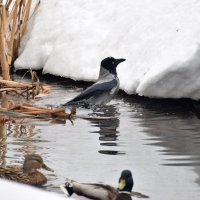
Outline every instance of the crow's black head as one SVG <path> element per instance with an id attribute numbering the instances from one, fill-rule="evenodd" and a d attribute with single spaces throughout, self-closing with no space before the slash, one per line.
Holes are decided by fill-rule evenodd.
<path id="1" fill-rule="evenodd" d="M 116 59 L 112 57 L 108 57 L 104 59 L 101 61 L 101 67 L 103 67 L 109 71 L 111 73 L 115 75 L 116 75 L 116 68 L 118 64 L 126 60 L 127 59 Z"/>

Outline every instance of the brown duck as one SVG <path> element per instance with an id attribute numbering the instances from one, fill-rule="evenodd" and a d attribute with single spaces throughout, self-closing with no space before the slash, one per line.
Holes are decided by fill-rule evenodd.
<path id="1" fill-rule="evenodd" d="M 43 160 L 40 155 L 34 154 L 29 154 L 31 155 L 26 155 L 23 165 L 24 166 L 14 166 L 0 167 L 0 178 L 8 179 L 11 180 L 27 184 L 33 185 L 37 185 L 39 186 L 44 184 L 47 182 L 47 178 L 40 172 L 36 170 L 42 168 L 53 172 L 53 170 L 48 167 L 48 166 L 44 164 Z"/>

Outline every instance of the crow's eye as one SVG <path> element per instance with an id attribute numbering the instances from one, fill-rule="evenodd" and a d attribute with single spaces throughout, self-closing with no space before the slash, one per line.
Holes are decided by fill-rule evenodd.
<path id="1" fill-rule="evenodd" d="M 115 63 L 113 60 L 112 62 L 113 66 Z"/>

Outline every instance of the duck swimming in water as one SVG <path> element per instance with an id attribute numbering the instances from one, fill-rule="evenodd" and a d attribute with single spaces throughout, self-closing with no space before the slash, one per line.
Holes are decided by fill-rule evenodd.
<path id="1" fill-rule="evenodd" d="M 53 172 L 53 170 L 48 167 L 48 166 L 44 164 L 43 160 L 40 155 L 34 154 L 29 154 L 31 155 L 26 155 L 23 165 L 24 166 L 12 166 L 0 167 L 0 178 L 8 179 L 11 180 L 27 184 L 33 185 L 37 185 L 39 186 L 44 184 L 47 182 L 47 178 L 40 172 L 36 170 L 42 168 L 44 169 Z"/>
<path id="2" fill-rule="evenodd" d="M 118 188 L 115 188 L 109 185 L 97 183 L 79 183 L 75 181 L 71 180 L 68 179 L 65 185 L 61 185 L 61 189 L 70 196 L 74 193 L 78 195 L 86 197 L 90 199 L 97 200 L 131 200 L 131 192 L 134 184 L 132 174 L 130 170 L 123 170 L 119 179 L 119 183 Z"/>

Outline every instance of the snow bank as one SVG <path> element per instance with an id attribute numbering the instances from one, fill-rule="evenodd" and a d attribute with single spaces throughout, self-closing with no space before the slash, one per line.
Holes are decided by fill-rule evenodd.
<path id="1" fill-rule="evenodd" d="M 28 32 L 22 44 L 19 57 L 15 63 L 15 68 L 18 69 L 28 68 L 39 69 L 43 68 L 43 72 L 70 78 L 77 80 L 95 81 L 98 76 L 100 61 L 107 56 L 122 57 L 128 60 L 118 66 L 118 73 L 121 83 L 121 88 L 129 94 L 138 93 L 136 94 L 152 97 L 169 97 L 174 98 L 187 97 L 195 99 L 200 99 L 200 83 L 199 79 L 200 65 L 200 1 L 192 0 L 125 0 L 103 0 L 99 1 L 95 0 L 43 0 L 35 18 L 31 21 Z"/>
<path id="2" fill-rule="evenodd" d="M 66 196 L 62 196 L 58 194 L 56 194 L 52 192 L 47 192 L 42 190 L 35 187 L 22 184 L 1 179 L 0 182 L 1 188 L 0 186 L 1 199 L 6 200 L 14 200 L 18 199 L 23 200 L 34 200 L 38 199 L 45 200 L 45 199 L 52 200 L 64 200 L 68 199 L 75 200 L 74 198 L 69 198 Z"/>

